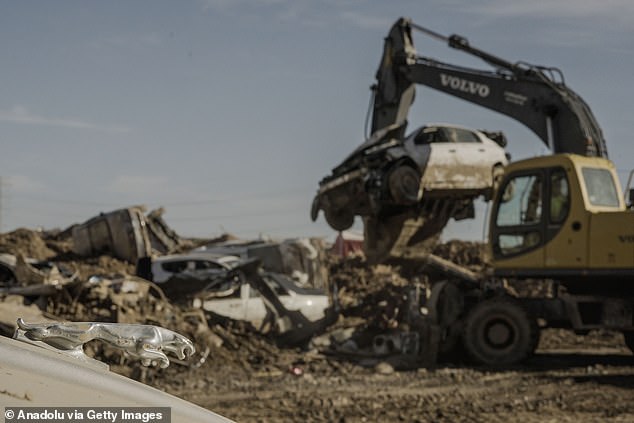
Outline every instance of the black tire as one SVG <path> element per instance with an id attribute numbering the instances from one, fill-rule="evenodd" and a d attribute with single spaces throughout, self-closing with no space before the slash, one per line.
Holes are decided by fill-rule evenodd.
<path id="1" fill-rule="evenodd" d="M 444 357 L 449 356 L 456 356 L 455 351 L 460 350 L 461 344 L 460 340 L 462 334 L 458 324 L 460 316 L 464 307 L 464 301 L 461 290 L 454 284 L 450 282 L 444 281 L 434 285 L 431 292 L 431 296 L 428 301 L 427 306 L 429 311 L 429 315 L 439 327 L 441 332 L 439 349 L 439 353 Z"/>
<path id="2" fill-rule="evenodd" d="M 479 364 L 497 367 L 513 365 L 522 361 L 529 357 L 537 346 L 538 330 L 536 322 L 532 321 L 521 305 L 509 297 L 498 297 L 483 301 L 475 306 L 470 312 L 466 318 L 463 335 L 464 348 L 472 360 Z"/>
<path id="3" fill-rule="evenodd" d="M 393 201 L 399 205 L 408 205 L 417 203 L 420 199 L 419 194 L 421 181 L 421 177 L 420 173 L 410 165 L 399 165 L 389 171 L 388 178 L 387 178 L 389 193 Z"/>
<path id="4" fill-rule="evenodd" d="M 634 353 L 634 331 L 624 331 L 623 334 L 625 343 L 629 350 L 633 353 Z"/>
<path id="5" fill-rule="evenodd" d="M 354 214 L 345 209 L 325 209 L 324 212 L 325 218 L 327 222 L 334 230 L 339 231 L 344 231 L 348 229 L 353 226 L 354 220 Z"/>

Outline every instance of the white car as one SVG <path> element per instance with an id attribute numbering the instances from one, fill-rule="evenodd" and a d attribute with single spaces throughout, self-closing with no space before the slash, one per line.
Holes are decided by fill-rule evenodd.
<path id="1" fill-rule="evenodd" d="M 267 314 L 265 303 L 260 293 L 248 284 L 245 278 L 250 276 L 241 275 L 235 268 L 245 261 L 233 255 L 214 254 L 206 251 L 199 251 L 186 254 L 168 255 L 152 259 L 150 264 L 151 276 L 137 270 L 139 276 L 153 280 L 172 301 L 189 303 L 193 300 L 193 306 L 231 319 L 251 322 L 256 327 L 260 327 L 264 321 Z M 317 321 L 325 316 L 325 309 L 329 307 L 329 298 L 325 291 L 318 289 L 304 288 L 297 286 L 291 278 L 283 274 L 270 272 L 261 272 L 261 277 L 276 294 L 285 308 L 294 311 L 300 311 L 309 321 Z"/>
<path id="2" fill-rule="evenodd" d="M 193 306 L 213 313 L 236 320 L 248 321 L 257 328 L 262 326 L 266 319 L 267 311 L 264 301 L 260 293 L 247 283 L 243 282 L 235 288 L 216 292 L 210 292 L 201 298 L 195 298 Z M 263 272 L 261 277 L 275 293 L 285 308 L 294 311 L 300 311 L 309 321 L 316 321 L 325 317 L 325 311 L 329 306 L 329 298 L 323 290 L 301 288 L 295 285 L 293 281 L 285 275 L 277 273 Z"/>
<path id="3" fill-rule="evenodd" d="M 326 177 L 322 179 L 311 209 L 311 217 L 313 221 L 317 219 L 319 210 L 323 210 L 328 224 L 337 231 L 347 230 L 352 226 L 355 216 L 383 216 L 396 215 L 428 198 L 448 196 L 472 199 L 480 195 L 490 198 L 503 173 L 503 168 L 509 162 L 505 149 L 506 141 L 502 132 L 486 132 L 448 124 L 430 124 L 417 129 L 403 139 L 395 138 L 388 128 L 376 132 L 370 139 L 360 146 Z"/>
<path id="4" fill-rule="evenodd" d="M 501 137 L 500 133 L 487 133 L 456 125 L 442 124 L 434 124 L 419 128 L 406 137 L 403 142 L 404 148 L 415 162 L 422 173 L 421 184 L 423 191 L 449 190 L 453 191 L 486 190 L 494 186 L 496 177 L 501 177 L 504 167 L 508 162 L 508 157 L 503 147 L 506 143 L 500 138 L 494 141 L 491 137 Z"/>

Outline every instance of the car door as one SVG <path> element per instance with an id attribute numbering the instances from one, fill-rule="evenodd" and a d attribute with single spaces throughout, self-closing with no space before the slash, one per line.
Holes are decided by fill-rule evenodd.
<path id="1" fill-rule="evenodd" d="M 251 287 L 247 282 L 242 285 L 243 292 L 243 296 L 245 300 L 245 319 L 253 324 L 255 327 L 259 327 L 265 319 L 267 310 L 262 297 L 259 292 Z"/>
<path id="2" fill-rule="evenodd" d="M 440 184 L 442 180 L 442 185 L 435 188 L 460 189 L 474 189 L 488 186 L 491 178 L 491 167 L 488 163 L 487 149 L 478 136 L 472 131 L 463 128 L 449 127 L 443 127 L 438 130 L 442 134 L 439 139 L 448 141 L 433 144 L 430 163 L 441 170 L 438 174 L 443 178 L 436 183 Z"/>
<path id="3" fill-rule="evenodd" d="M 249 292 L 244 292 L 244 284 L 225 297 L 219 297 L 209 296 L 203 300 L 203 309 L 212 312 L 216 314 L 236 320 L 246 320 L 247 303 L 246 298 Z"/>
<path id="4" fill-rule="evenodd" d="M 435 189 L 450 189 L 454 188 L 454 173 L 456 168 L 459 164 L 456 144 L 451 137 L 452 133 L 441 127 L 435 127 L 433 131 L 429 131 L 421 140 L 414 140 L 423 143 L 429 146 L 429 158 L 423 170 L 422 184 L 424 189 L 428 190 Z"/>

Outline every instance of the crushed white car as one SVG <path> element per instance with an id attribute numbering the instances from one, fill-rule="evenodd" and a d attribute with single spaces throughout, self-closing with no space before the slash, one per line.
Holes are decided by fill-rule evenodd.
<path id="1" fill-rule="evenodd" d="M 261 294 L 248 283 L 243 282 L 231 289 L 206 293 L 194 300 L 193 305 L 215 314 L 237 320 L 248 321 L 257 328 L 261 328 L 267 320 L 267 308 Z M 274 292 L 284 307 L 288 310 L 301 312 L 306 318 L 312 321 L 316 321 L 325 317 L 325 311 L 329 306 L 329 298 L 323 290 L 319 289 L 300 288 L 288 276 L 278 273 L 264 272 L 260 275 L 264 281 Z"/>
<path id="2" fill-rule="evenodd" d="M 321 180 L 311 211 L 311 218 L 316 221 L 319 211 L 323 209 L 327 223 L 337 231 L 347 230 L 352 226 L 355 215 L 366 216 L 395 215 L 430 196 L 446 196 L 448 192 L 457 197 L 465 198 L 481 196 L 490 197 L 503 173 L 503 168 L 508 162 L 508 156 L 504 148 L 506 140 L 502 133 L 479 131 L 456 125 L 442 124 L 430 124 L 417 129 L 402 140 L 390 136 L 390 128 L 379 131 L 358 148 L 326 177 Z"/>

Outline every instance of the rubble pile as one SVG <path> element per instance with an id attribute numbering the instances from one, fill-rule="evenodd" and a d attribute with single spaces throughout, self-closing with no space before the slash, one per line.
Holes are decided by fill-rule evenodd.
<path id="1" fill-rule="evenodd" d="M 377 330 L 395 328 L 404 319 L 402 305 L 406 299 L 406 290 L 410 283 L 399 274 L 393 267 L 385 265 L 368 266 L 363 257 L 357 256 L 352 258 L 334 261 L 330 267 L 331 283 L 338 288 L 338 298 L 341 308 L 341 314 L 344 319 L 339 325 L 354 325 L 361 323 Z"/>
<path id="2" fill-rule="evenodd" d="M 8 233 L 0 234 L 0 253 L 23 254 L 24 256 L 42 260 L 49 259 L 57 255 L 57 251 L 49 247 L 45 239 L 47 234 L 43 232 L 34 231 L 23 228 L 21 228 Z"/>
<path id="3" fill-rule="evenodd" d="M 479 271 L 486 267 L 486 251 L 485 244 L 478 242 L 473 242 L 454 240 L 452 240 L 445 243 L 438 244 L 433 248 L 432 253 L 440 257 L 450 261 L 455 264 L 469 268 L 470 270 Z"/>
<path id="4" fill-rule="evenodd" d="M 0 235 L 0 252 L 45 260 L 70 269 L 75 278 L 54 285 L 54 290 L 39 298 L 2 294 L 0 300 L 10 316 L 0 322 L 3 334 L 10 336 L 17 312 L 29 319 L 133 323 L 158 325 L 182 334 L 194 342 L 198 352 L 187 361 L 172 360 L 175 364 L 166 369 L 142 367 L 138 361 L 129 360 L 123 352 L 103 343 L 91 342 L 86 347 L 86 353 L 108 363 L 114 371 L 142 380 L 169 391 L 210 383 L 221 375 L 268 376 L 309 372 L 314 375 L 330 375 L 342 370 L 350 374 L 359 371 L 360 367 L 346 365 L 343 359 L 362 364 L 362 359 L 376 353 L 376 338 L 382 334 L 392 335 L 408 331 L 412 289 L 422 295 L 429 287 L 432 277 L 421 268 L 403 263 L 396 265 L 368 265 L 363 255 L 328 258 L 328 283 L 332 301 L 338 302 L 339 318 L 324 334 L 317 334 L 311 343 L 297 348 L 279 348 L 274 337 L 259 331 L 249 323 L 229 319 L 171 302 L 156 284 L 135 276 L 135 264 L 104 252 L 83 256 L 73 250 L 72 227 L 64 231 L 34 231 L 23 229 Z M 435 247 L 434 254 L 475 271 L 485 268 L 483 244 L 452 241 Z M 552 330 L 544 332 L 541 343 L 545 349 L 565 345 L 576 346 L 585 341 L 574 335 Z M 602 332 L 590 337 L 594 345 L 614 345 L 617 334 Z M 213 244 L 214 240 L 197 240 L 188 245 Z M 173 240 L 177 236 L 165 229 Z M 179 247 L 186 244 L 180 241 L 174 241 Z M 218 241 L 232 239 L 228 236 Z"/>

